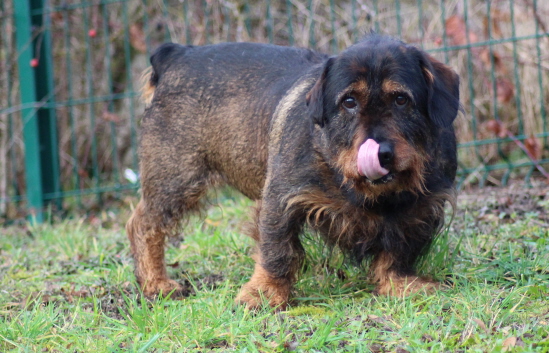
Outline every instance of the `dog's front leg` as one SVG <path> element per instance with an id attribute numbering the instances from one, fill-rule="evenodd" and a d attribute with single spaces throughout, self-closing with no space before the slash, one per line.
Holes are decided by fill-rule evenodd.
<path id="1" fill-rule="evenodd" d="M 264 299 L 272 307 L 282 310 L 286 308 L 292 287 L 296 279 L 296 274 L 302 263 L 304 252 L 299 239 L 299 234 L 302 228 L 303 220 L 298 214 L 287 210 L 285 204 L 281 204 L 279 197 L 271 200 L 263 200 L 257 223 L 259 236 L 255 253 L 253 257 L 256 262 L 254 272 L 249 282 L 244 285 L 236 299 L 237 302 L 244 304 L 251 308 L 260 307 Z"/>
<path id="2" fill-rule="evenodd" d="M 440 288 L 440 283 L 427 278 L 418 276 L 413 269 L 413 264 L 416 260 L 416 256 L 409 257 L 403 254 L 393 253 L 382 251 L 374 256 L 371 269 L 374 281 L 378 284 L 374 292 L 379 295 L 384 295 L 402 297 L 418 292 L 431 293 Z M 405 261 L 408 257 L 409 262 Z"/>

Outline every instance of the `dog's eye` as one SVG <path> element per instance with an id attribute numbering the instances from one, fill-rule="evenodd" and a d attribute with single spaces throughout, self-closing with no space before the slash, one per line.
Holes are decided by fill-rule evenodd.
<path id="1" fill-rule="evenodd" d="M 405 95 L 399 94 L 395 97 L 395 102 L 397 106 L 401 106 L 401 107 L 407 104 L 408 103 L 408 99 Z"/>
<path id="2" fill-rule="evenodd" d="M 357 103 L 354 97 L 348 97 L 344 99 L 342 103 L 343 107 L 348 110 L 352 110 L 356 108 L 358 104 Z"/>

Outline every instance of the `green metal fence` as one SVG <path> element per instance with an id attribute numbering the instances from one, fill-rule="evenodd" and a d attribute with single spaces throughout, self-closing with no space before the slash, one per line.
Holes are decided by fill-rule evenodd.
<path id="1" fill-rule="evenodd" d="M 171 41 L 198 45 L 228 41 L 254 41 L 313 48 L 328 53 L 337 53 L 371 30 L 397 36 L 424 49 L 456 69 L 462 77 L 461 95 L 466 114 L 457 119 L 456 127 L 460 144 L 458 185 L 503 185 L 517 178 L 527 185 L 535 179 L 547 179 L 548 147 L 547 104 L 549 97 L 549 2 L 538 0 L 399 0 L 391 1 L 365 0 L 292 0 L 270 1 L 242 0 L 98 0 L 94 1 L 58 0 L 7 0 L 0 3 L 0 215 L 4 219 L 32 214 L 40 221 L 46 208 L 67 209 L 100 205 L 108 199 L 135 192 L 138 163 L 136 151 L 139 119 L 143 106 L 138 97 L 140 74 L 148 66 L 148 55 L 160 42 Z"/>

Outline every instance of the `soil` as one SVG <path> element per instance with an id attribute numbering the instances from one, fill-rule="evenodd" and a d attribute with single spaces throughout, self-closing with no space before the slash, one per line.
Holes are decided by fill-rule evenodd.
<path id="1" fill-rule="evenodd" d="M 458 222 L 465 218 L 465 212 L 473 214 L 479 220 L 489 221 L 494 220 L 510 221 L 522 218 L 529 214 L 536 215 L 531 221 L 542 227 L 549 227 L 549 183 L 542 180 L 532 181 L 532 185 L 528 186 L 519 181 L 511 182 L 508 186 L 500 187 L 469 188 L 458 193 L 458 199 L 455 216 L 454 220 Z"/>

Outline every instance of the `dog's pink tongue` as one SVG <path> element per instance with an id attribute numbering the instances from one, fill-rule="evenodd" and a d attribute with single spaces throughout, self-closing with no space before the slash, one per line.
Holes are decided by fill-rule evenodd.
<path id="1" fill-rule="evenodd" d="M 379 148 L 379 144 L 372 139 L 367 139 L 360 147 L 358 152 L 357 165 L 359 173 L 364 176 L 373 181 L 379 179 L 390 172 L 382 167 L 381 166 L 379 160 L 378 154 Z"/>

